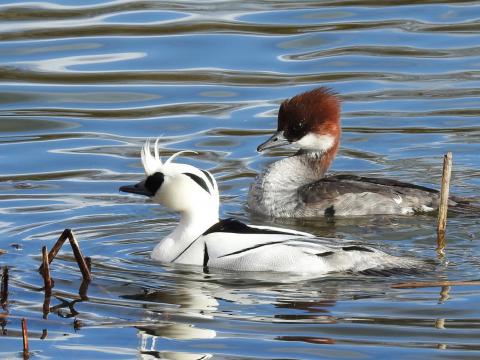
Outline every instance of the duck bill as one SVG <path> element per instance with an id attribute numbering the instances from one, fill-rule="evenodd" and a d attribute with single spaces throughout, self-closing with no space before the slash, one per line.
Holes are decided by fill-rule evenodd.
<path id="1" fill-rule="evenodd" d="M 141 195 L 148 196 L 150 197 L 154 195 L 145 187 L 145 181 L 143 181 L 133 185 L 128 185 L 122 186 L 118 189 L 123 192 L 136 194 Z"/>
<path id="2" fill-rule="evenodd" d="M 261 144 L 257 147 L 257 152 L 261 152 L 266 149 L 278 147 L 290 144 L 290 140 L 289 142 L 285 137 L 283 131 L 277 131 L 265 142 Z"/>

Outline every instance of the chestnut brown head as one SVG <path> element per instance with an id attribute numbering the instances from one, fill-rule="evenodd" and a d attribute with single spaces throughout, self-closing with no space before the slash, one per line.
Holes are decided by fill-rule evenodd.
<path id="1" fill-rule="evenodd" d="M 303 149 L 325 151 L 332 147 L 338 140 L 341 132 L 340 125 L 340 101 L 333 91 L 325 87 L 322 87 L 300 94 L 286 100 L 281 104 L 278 115 L 278 124 L 276 133 L 268 140 L 259 146 L 257 150 L 261 151 L 265 149 L 294 143 Z"/>

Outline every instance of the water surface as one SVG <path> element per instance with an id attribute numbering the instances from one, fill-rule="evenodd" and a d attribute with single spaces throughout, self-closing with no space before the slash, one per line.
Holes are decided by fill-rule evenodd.
<path id="1" fill-rule="evenodd" d="M 448 224 L 447 257 L 438 260 L 435 251 L 435 218 L 430 216 L 283 221 L 254 217 L 245 210 L 246 193 L 254 176 L 268 163 L 290 153 L 287 149 L 258 155 L 254 149 L 275 129 L 277 107 L 283 99 L 321 85 L 332 87 L 343 98 L 343 144 L 332 170 L 392 178 L 438 188 L 444 152 L 454 151 L 452 193 L 478 198 L 480 186 L 480 70 L 479 3 L 464 1 L 398 1 L 390 4 L 367 1 L 199 1 L 71 1 L 45 2 L 0 2 L 0 248 L 8 252 L 0 257 L 0 264 L 10 266 L 10 303 L 0 316 L 2 331 L 0 353 L 2 358 L 21 358 L 20 319 L 28 319 L 31 349 L 34 358 L 119 359 L 143 358 L 198 359 L 212 357 L 220 359 L 316 359 L 403 358 L 477 359 L 480 355 L 480 286 L 464 286 L 397 289 L 391 285 L 407 281 L 478 280 L 480 224 L 477 213 L 451 217 Z M 199 153 L 185 155 L 181 160 L 214 172 L 222 192 L 222 217 L 234 216 L 249 222 L 292 227 L 324 236 L 334 236 L 380 246 L 393 253 L 437 260 L 437 272 L 414 277 L 398 276 L 383 278 L 340 274 L 313 280 L 267 274 L 238 274 L 213 270 L 207 275 L 195 267 L 161 266 L 149 260 L 149 252 L 157 241 L 174 227 L 178 217 L 140 198 L 119 194 L 118 187 L 142 178 L 139 150 L 146 138 L 159 137 L 163 154 L 188 149 Z M 92 257 L 94 279 L 83 299 L 78 295 L 82 277 L 67 246 L 52 266 L 55 285 L 49 314 L 44 315 L 42 280 L 37 271 L 42 245 L 51 247 L 65 227 L 74 229 L 84 253 Z"/>

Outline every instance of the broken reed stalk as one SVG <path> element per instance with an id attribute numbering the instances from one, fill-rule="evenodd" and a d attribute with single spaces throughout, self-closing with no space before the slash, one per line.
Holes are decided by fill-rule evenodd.
<path id="1" fill-rule="evenodd" d="M 52 287 L 53 286 L 51 277 L 48 259 L 48 251 L 46 246 L 42 246 L 42 274 L 44 281 L 45 292 L 45 296 L 50 296 Z"/>
<path id="2" fill-rule="evenodd" d="M 69 240 L 75 257 L 80 269 L 82 273 L 83 279 L 89 281 L 91 280 L 91 275 L 84 257 L 80 249 L 77 241 L 72 232 L 68 229 L 68 233 L 67 235 Z"/>
<path id="3" fill-rule="evenodd" d="M 4 308 L 6 307 L 8 300 L 8 283 L 9 277 L 8 268 L 9 267 L 5 266 L 3 268 L 1 285 L 0 290 L 1 294 L 0 299 L 0 305 Z"/>
<path id="4" fill-rule="evenodd" d="M 43 319 L 47 319 L 50 312 L 50 309 L 51 295 L 46 293 L 45 291 L 45 295 L 43 304 L 42 308 L 43 312 Z"/>
<path id="5" fill-rule="evenodd" d="M 423 282 L 415 282 L 399 283 L 391 285 L 391 288 L 400 289 L 418 288 L 435 287 L 439 287 L 462 286 L 480 286 L 480 281 L 427 281 Z"/>
<path id="6" fill-rule="evenodd" d="M 89 281 L 91 280 L 91 275 L 88 264 L 80 250 L 78 243 L 71 230 L 72 229 L 65 229 L 62 233 L 57 241 L 51 250 L 48 255 L 48 264 L 50 264 L 58 253 L 64 242 L 68 239 L 72 248 L 75 258 L 80 269 L 81 270 L 83 279 Z M 43 262 L 39 269 L 39 271 L 43 273 Z"/>
<path id="7" fill-rule="evenodd" d="M 23 356 L 24 358 L 28 358 L 29 357 L 29 353 L 28 334 L 27 323 L 25 318 L 22 318 L 21 323 L 22 329 L 23 349 Z"/>
<path id="8" fill-rule="evenodd" d="M 88 289 L 90 282 L 89 280 L 83 280 L 79 288 L 79 295 L 82 301 L 83 300 L 88 300 L 88 296 L 87 295 Z"/>
<path id="9" fill-rule="evenodd" d="M 88 269 L 91 274 L 91 257 L 87 257 L 89 256 L 85 257 L 85 261 Z"/>
<path id="10" fill-rule="evenodd" d="M 444 255 L 445 243 L 445 233 L 446 229 L 447 215 L 449 195 L 449 191 L 451 175 L 452 165 L 452 153 L 448 152 L 444 157 L 442 179 L 438 216 L 437 233 L 437 251 L 440 255 Z"/>
<path id="11" fill-rule="evenodd" d="M 63 244 L 68 237 L 67 233 L 71 230 L 69 229 L 65 229 L 60 236 L 50 251 L 48 255 L 48 263 L 50 264 L 56 256 L 61 248 Z M 40 272 L 43 272 L 43 262 L 39 269 Z"/>

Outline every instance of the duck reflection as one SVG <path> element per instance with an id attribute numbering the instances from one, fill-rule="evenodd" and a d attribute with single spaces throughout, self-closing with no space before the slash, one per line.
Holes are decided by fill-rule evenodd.
<path id="1" fill-rule="evenodd" d="M 422 328 L 432 320 L 414 318 L 410 319 L 360 316 L 336 308 L 346 301 L 372 299 L 384 299 L 391 291 L 392 282 L 405 277 L 358 276 L 346 274 L 317 279 L 305 279 L 270 273 L 232 273 L 212 269 L 207 273 L 199 273 L 197 269 L 172 266 L 151 282 L 153 289 L 144 285 L 149 283 L 143 279 L 143 288 L 135 286 L 124 287 L 121 297 L 139 302 L 144 310 L 142 319 L 135 325 L 137 329 L 139 359 L 206 359 L 215 355 L 214 347 L 221 346 L 222 339 L 235 337 L 245 333 L 261 333 L 264 329 L 276 342 L 293 342 L 307 344 L 325 345 L 343 343 L 344 339 L 328 335 L 347 324 L 369 324 Z M 305 330 L 303 325 L 287 325 L 293 323 L 321 326 L 314 332 Z M 331 331 L 323 332 L 324 326 L 332 326 Z M 222 329 L 221 339 L 213 340 L 220 336 L 218 329 Z M 405 294 L 399 293 L 401 302 Z M 377 340 L 382 345 L 386 340 Z"/>
<path id="2" fill-rule="evenodd" d="M 330 309 L 336 305 L 337 287 L 322 283 L 324 288 L 318 291 L 315 286 L 305 290 L 300 286 L 295 286 L 296 291 L 291 293 L 292 280 L 279 277 L 279 274 L 246 274 L 232 273 L 210 269 L 209 273 L 186 272 L 183 268 L 173 268 L 168 274 L 168 282 L 163 278 L 161 289 L 144 288 L 137 293 L 130 293 L 120 297 L 141 302 L 144 309 L 149 310 L 141 325 L 137 325 L 139 341 L 138 345 L 139 357 L 143 359 L 207 359 L 214 355 L 207 352 L 202 353 L 190 352 L 185 348 L 191 344 L 183 342 L 180 351 L 173 351 L 172 346 L 178 346 L 177 340 L 200 340 L 208 340 L 216 338 L 218 333 L 209 326 L 217 326 L 218 322 L 228 311 L 228 307 L 241 305 L 247 307 L 263 304 L 274 310 L 274 314 L 269 315 L 270 320 L 283 322 L 298 321 L 310 321 L 318 323 L 335 323 L 337 318 L 330 315 Z M 300 337 L 287 335 L 275 337 L 277 341 L 303 341 Z M 335 341 L 331 339 L 310 337 L 304 341 L 328 344 Z M 314 298 L 319 300 L 311 302 L 304 300 Z M 202 345 L 195 341 L 196 346 Z M 241 317 L 249 315 L 236 315 Z"/>
<path id="3" fill-rule="evenodd" d="M 216 331 L 208 328 L 208 321 L 213 319 L 212 312 L 218 310 L 219 303 L 213 295 L 213 288 L 207 284 L 186 280 L 176 279 L 174 288 L 167 287 L 161 290 L 143 289 L 142 293 L 121 296 L 131 300 L 141 301 L 146 309 L 155 309 L 158 303 L 176 305 L 171 308 L 164 308 L 160 313 L 152 311 L 150 317 L 143 319 L 142 325 L 137 326 L 139 342 L 138 349 L 140 359 L 174 359 L 182 360 L 205 359 L 209 358 L 213 355 L 206 353 L 196 353 L 180 351 L 173 351 L 159 350 L 166 347 L 161 344 L 174 340 L 188 340 L 213 339 L 217 335 Z"/>

